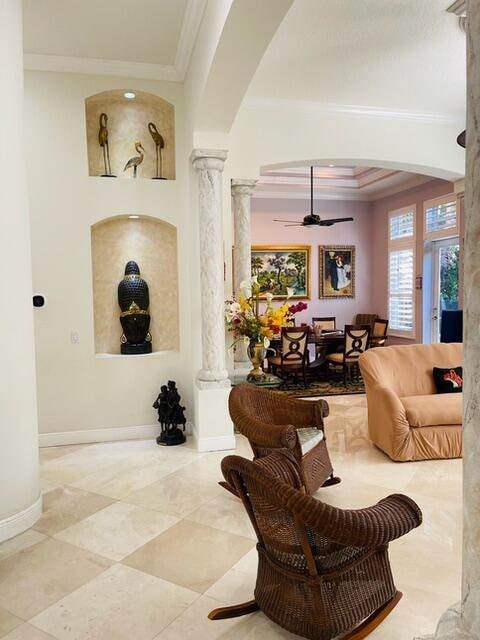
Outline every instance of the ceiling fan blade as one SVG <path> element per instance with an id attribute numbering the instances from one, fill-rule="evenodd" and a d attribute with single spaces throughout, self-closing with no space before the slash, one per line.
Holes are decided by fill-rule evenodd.
<path id="1" fill-rule="evenodd" d="M 332 219 L 324 220 L 320 221 L 319 225 L 324 226 L 330 226 L 337 223 L 342 222 L 352 221 L 355 220 L 351 217 L 348 217 L 344 218 Z"/>
<path id="2" fill-rule="evenodd" d="M 288 224 L 283 225 L 288 227 L 291 226 L 306 226 L 301 223 L 290 223 Z"/>
<path id="3" fill-rule="evenodd" d="M 276 219 L 273 219 L 273 221 L 278 222 L 287 223 L 302 224 L 297 221 L 292 221 Z"/>

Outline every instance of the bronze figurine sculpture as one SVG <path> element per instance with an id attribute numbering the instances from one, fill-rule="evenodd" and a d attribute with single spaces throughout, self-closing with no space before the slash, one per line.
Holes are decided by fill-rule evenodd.
<path id="1" fill-rule="evenodd" d="M 152 406 L 158 411 L 158 421 L 161 426 L 161 432 L 156 440 L 157 444 L 165 446 L 172 446 L 182 444 L 187 440 L 184 434 L 186 421 L 184 414 L 185 407 L 180 405 L 180 396 L 176 387 L 175 381 L 169 380 L 167 385 L 162 385 L 160 392 L 156 400 Z M 182 429 L 178 428 L 180 424 Z"/>
<path id="2" fill-rule="evenodd" d="M 139 268 L 136 262 L 130 260 L 125 267 L 125 276 L 118 286 L 118 302 L 121 310 L 120 321 L 123 331 L 121 338 L 121 354 L 143 354 L 152 352 L 152 339 L 149 329 L 150 324 L 149 301 L 149 291 L 147 283 L 141 278 Z"/>
<path id="3" fill-rule="evenodd" d="M 162 177 L 162 154 L 161 150 L 165 147 L 165 142 L 163 137 L 158 131 L 156 125 L 152 122 L 148 122 L 148 129 L 152 137 L 156 147 L 156 175 L 151 179 L 161 179 L 163 180 L 167 178 Z"/>
<path id="4" fill-rule="evenodd" d="M 144 149 L 140 141 L 135 143 L 135 149 L 140 154 L 129 159 L 124 168 L 124 172 L 129 168 L 133 167 L 133 177 L 136 178 L 137 176 L 137 167 L 143 162 L 144 156 Z"/>
<path id="5" fill-rule="evenodd" d="M 102 177 L 116 177 L 111 173 L 111 169 L 109 153 L 108 130 L 107 126 L 108 118 L 107 113 L 101 113 L 99 119 L 99 125 L 98 140 L 99 144 L 102 148 L 103 152 L 104 169 L 105 173 L 100 176 Z"/>

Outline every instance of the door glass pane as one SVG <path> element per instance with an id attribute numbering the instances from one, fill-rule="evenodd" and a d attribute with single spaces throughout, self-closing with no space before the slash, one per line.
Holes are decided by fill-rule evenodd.
<path id="1" fill-rule="evenodd" d="M 460 249 L 459 244 L 451 244 L 444 246 L 440 246 L 438 255 L 439 263 L 439 271 L 438 312 L 438 340 L 440 339 L 442 310 L 457 310 L 459 307 L 459 257 Z"/>
<path id="2" fill-rule="evenodd" d="M 440 294 L 439 307 L 441 311 L 446 310 L 457 310 L 459 302 L 458 297 L 459 271 L 459 244 L 451 244 L 453 245 L 441 247 L 439 252 L 440 268 Z"/>

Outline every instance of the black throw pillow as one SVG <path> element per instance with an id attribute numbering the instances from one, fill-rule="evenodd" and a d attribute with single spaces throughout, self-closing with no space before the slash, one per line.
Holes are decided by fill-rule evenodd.
<path id="1" fill-rule="evenodd" d="M 443 368 L 433 367 L 433 376 L 436 389 L 438 394 L 445 393 L 451 393 L 462 392 L 463 388 L 463 369 L 460 365 L 459 367 Z"/>

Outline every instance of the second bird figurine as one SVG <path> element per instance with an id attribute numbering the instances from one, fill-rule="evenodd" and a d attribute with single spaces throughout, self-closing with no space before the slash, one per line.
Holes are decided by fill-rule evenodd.
<path id="1" fill-rule="evenodd" d="M 133 166 L 133 177 L 136 178 L 137 176 L 137 167 L 143 162 L 144 156 L 144 149 L 140 141 L 135 143 L 135 149 L 140 154 L 129 159 L 124 168 L 124 172 L 125 171 Z"/>

